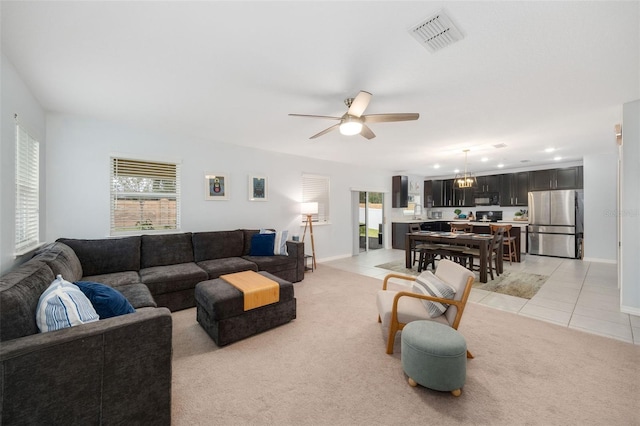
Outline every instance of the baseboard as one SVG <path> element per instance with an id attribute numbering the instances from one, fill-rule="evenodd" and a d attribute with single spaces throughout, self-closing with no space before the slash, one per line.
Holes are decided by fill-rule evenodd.
<path id="1" fill-rule="evenodd" d="M 636 316 L 640 316 L 640 308 L 636 307 L 627 306 L 625 305 L 621 305 L 620 310 L 621 312 Z"/>
<path id="2" fill-rule="evenodd" d="M 592 258 L 586 257 L 582 259 L 584 261 L 600 263 L 615 264 L 617 264 L 617 260 L 613 259 L 606 259 Z"/>

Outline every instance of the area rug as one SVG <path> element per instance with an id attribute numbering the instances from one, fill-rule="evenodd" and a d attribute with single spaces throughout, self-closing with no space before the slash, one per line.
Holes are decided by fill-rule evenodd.
<path id="1" fill-rule="evenodd" d="M 547 280 L 549 276 L 535 274 L 519 271 L 505 271 L 499 276 L 494 275 L 494 279 L 484 283 L 479 282 L 478 275 L 476 271 L 476 281 L 473 286 L 475 288 L 522 298 L 531 299 L 538 291 Z M 392 262 L 378 265 L 376 267 L 402 274 L 416 276 L 418 275 L 417 270 L 406 268 L 404 259 Z"/>

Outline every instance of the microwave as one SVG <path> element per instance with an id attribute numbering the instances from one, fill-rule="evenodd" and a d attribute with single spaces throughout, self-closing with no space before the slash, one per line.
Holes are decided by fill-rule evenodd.
<path id="1" fill-rule="evenodd" d="M 489 205 L 499 205 L 499 192 L 491 192 L 489 193 L 474 193 L 474 203 L 476 206 Z"/>

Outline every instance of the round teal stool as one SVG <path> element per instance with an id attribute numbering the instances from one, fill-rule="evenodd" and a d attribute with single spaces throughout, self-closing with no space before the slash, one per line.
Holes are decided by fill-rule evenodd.
<path id="1" fill-rule="evenodd" d="M 440 391 L 450 391 L 455 396 L 459 396 L 466 379 L 466 355 L 467 349 L 464 337 L 454 329 L 449 326 L 432 321 L 421 320 L 411 322 L 404 327 L 401 334 L 401 360 L 404 372 L 409 376 L 409 384 L 414 387 L 418 384 L 428 388 Z"/>

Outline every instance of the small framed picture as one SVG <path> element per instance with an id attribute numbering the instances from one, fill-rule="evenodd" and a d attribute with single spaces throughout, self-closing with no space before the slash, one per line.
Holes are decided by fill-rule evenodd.
<path id="1" fill-rule="evenodd" d="M 230 194 L 229 178 L 225 174 L 211 173 L 205 173 L 205 200 L 229 200 Z"/>
<path id="2" fill-rule="evenodd" d="M 268 197 L 268 187 L 267 180 L 268 180 L 266 176 L 257 176 L 249 175 L 249 201 L 267 201 Z"/>

